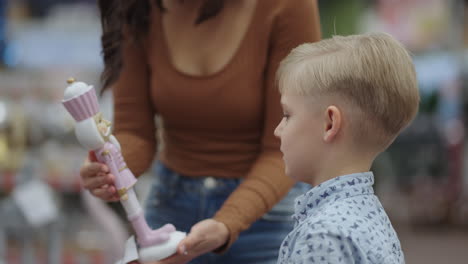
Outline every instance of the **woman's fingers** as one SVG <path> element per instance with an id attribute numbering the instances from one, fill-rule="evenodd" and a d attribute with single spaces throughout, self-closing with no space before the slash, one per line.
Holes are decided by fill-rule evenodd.
<path id="1" fill-rule="evenodd" d="M 114 186 L 105 186 L 101 188 L 95 188 L 97 189 L 90 190 L 93 195 L 104 200 L 109 201 L 118 201 L 119 199 L 119 197 L 116 190 Z"/>
<path id="2" fill-rule="evenodd" d="M 90 177 L 83 179 L 83 185 L 86 189 L 90 190 L 102 187 L 104 185 L 113 185 L 113 177 L 111 174 L 107 174 L 99 173 L 98 175 L 94 177 Z"/>
<path id="3" fill-rule="evenodd" d="M 80 176 L 81 176 L 84 188 L 88 189 L 95 196 L 102 199 L 109 201 L 115 201 L 119 200 L 116 190 L 114 186 L 114 181 L 115 177 L 109 173 L 108 167 L 104 164 L 94 162 L 83 165 L 80 171 Z"/>
<path id="4" fill-rule="evenodd" d="M 107 165 L 97 162 L 94 152 L 90 152 L 88 158 L 88 162 L 85 163 L 80 170 L 80 176 L 81 176 L 84 188 L 88 189 L 93 195 L 101 199 L 108 201 L 118 201 L 119 199 L 116 189 L 114 185 L 114 181 L 115 177 L 109 173 L 109 169 Z"/>
<path id="5" fill-rule="evenodd" d="M 83 179 L 96 176 L 100 173 L 108 173 L 109 171 L 108 167 L 104 164 L 93 162 L 94 163 L 89 163 L 82 166 L 80 170 L 80 174 Z"/>

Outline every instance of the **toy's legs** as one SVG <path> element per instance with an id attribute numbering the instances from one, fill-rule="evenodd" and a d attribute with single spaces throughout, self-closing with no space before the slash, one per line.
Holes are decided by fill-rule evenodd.
<path id="1" fill-rule="evenodd" d="M 128 199 L 121 199 L 121 202 L 127 214 L 127 217 L 131 223 L 136 233 L 138 244 L 143 247 L 159 244 L 168 240 L 170 236 L 170 234 L 176 230 L 172 224 L 167 224 L 160 228 L 153 231 L 148 225 L 144 217 L 143 211 L 135 194 L 135 193 L 132 187 L 131 189 L 127 190 Z"/>
<path id="2" fill-rule="evenodd" d="M 153 231 L 148 225 L 144 217 L 143 211 L 132 187 L 127 191 L 125 199 L 121 199 L 121 202 L 127 213 L 127 217 L 132 224 L 132 225 L 137 237 L 137 241 L 140 247 L 139 252 L 139 258 L 140 262 L 157 261 L 168 257 L 177 252 L 177 245 L 185 238 L 186 234 L 182 232 L 178 232 L 172 224 L 167 224 L 160 228 Z"/>

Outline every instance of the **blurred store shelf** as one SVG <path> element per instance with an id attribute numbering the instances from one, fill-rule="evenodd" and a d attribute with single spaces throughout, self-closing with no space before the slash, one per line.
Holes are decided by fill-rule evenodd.
<path id="1" fill-rule="evenodd" d="M 51 186 L 60 214 L 56 221 L 40 228 L 33 228 L 22 222 L 20 215 L 11 215 L 10 221 L 21 227 L 10 227 L 0 220 L 0 263 L 17 264 L 23 263 L 66 264 L 111 264 L 117 254 L 118 246 L 110 246 L 112 235 L 101 225 L 83 200 L 78 172 L 86 153 L 77 143 L 72 130 L 72 121 L 60 104 L 67 77 L 74 77 L 99 86 L 99 75 L 102 69 L 100 50 L 100 23 L 94 1 L 27 0 L 23 1 L 11 1 L 14 14 L 8 24 L 8 38 L 4 40 L 4 66 L 0 60 L 0 205 L 7 205 L 11 193 L 20 186 L 32 179 L 41 180 Z M 380 156 L 376 168 L 377 191 L 398 232 L 408 264 L 468 263 L 468 165 L 465 135 L 467 102 L 468 88 L 464 81 L 468 66 L 468 44 L 460 50 L 458 43 L 454 43 L 454 30 L 463 26 L 468 33 L 468 26 L 455 24 L 458 19 L 450 14 L 456 0 L 439 0 L 423 1 L 419 0 L 373 1 L 350 0 L 346 5 L 340 0 L 319 1 L 324 37 L 336 34 L 349 34 L 374 30 L 382 30 L 393 34 L 407 45 L 413 53 L 422 95 L 420 114 L 414 124 L 406 130 L 389 151 Z M 112 119 L 112 104 L 108 98 L 103 98 L 102 109 L 105 116 Z M 148 191 L 148 178 L 139 179 L 138 192 L 144 198 Z M 32 2 L 30 12 L 23 7 Z"/>

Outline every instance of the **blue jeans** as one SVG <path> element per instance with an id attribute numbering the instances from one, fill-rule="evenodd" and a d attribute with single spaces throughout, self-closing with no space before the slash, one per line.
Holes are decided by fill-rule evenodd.
<path id="1" fill-rule="evenodd" d="M 241 179 L 222 179 L 210 177 L 198 178 L 192 178 L 181 175 L 166 167 L 162 163 L 157 163 L 155 169 L 156 178 L 153 184 L 147 201 L 145 210 L 148 223 L 152 228 L 157 228 L 167 223 L 172 223 L 180 231 L 189 232 L 191 227 L 198 222 L 208 218 L 212 218 L 231 193 L 240 183 Z M 293 227 L 292 217 L 295 197 L 305 192 L 310 186 L 300 183 L 295 185 L 286 197 L 281 201 L 269 212 L 256 222 L 247 230 L 241 233 L 238 239 L 226 253 L 221 255 L 212 253 L 203 255 L 193 260 L 190 264 L 213 264 L 217 263 L 228 264 L 274 264 L 277 260 L 280 244 Z"/>

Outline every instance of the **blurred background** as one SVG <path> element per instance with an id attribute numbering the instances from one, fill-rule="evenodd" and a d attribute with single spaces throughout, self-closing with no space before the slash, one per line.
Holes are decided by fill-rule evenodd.
<path id="1" fill-rule="evenodd" d="M 100 52 L 100 22 L 94 0 L 0 0 L 0 263 L 49 264 L 102 264 L 113 263 L 118 257 L 128 234 L 125 230 L 125 224 L 109 206 L 100 203 L 81 190 L 78 171 L 87 153 L 78 145 L 72 130 L 74 123 L 60 104 L 67 78 L 71 76 L 99 87 L 99 77 L 102 67 Z M 468 7 L 468 0 L 319 0 L 323 37 L 327 38 L 335 34 L 344 35 L 373 31 L 386 31 L 404 43 L 412 53 L 417 71 L 422 99 L 419 114 L 414 122 L 376 162 L 373 169 L 377 177 L 376 190 L 397 230 L 405 253 L 407 263 L 468 263 L 468 175 L 465 132 L 467 125 L 468 88 L 466 84 L 468 56 L 468 19 L 465 14 Z M 112 118 L 112 103 L 109 94 L 104 94 L 101 100 L 104 116 Z M 141 198 L 145 195 L 145 177 L 141 177 L 137 187 Z M 112 224 L 103 225 L 103 216 Z"/>

